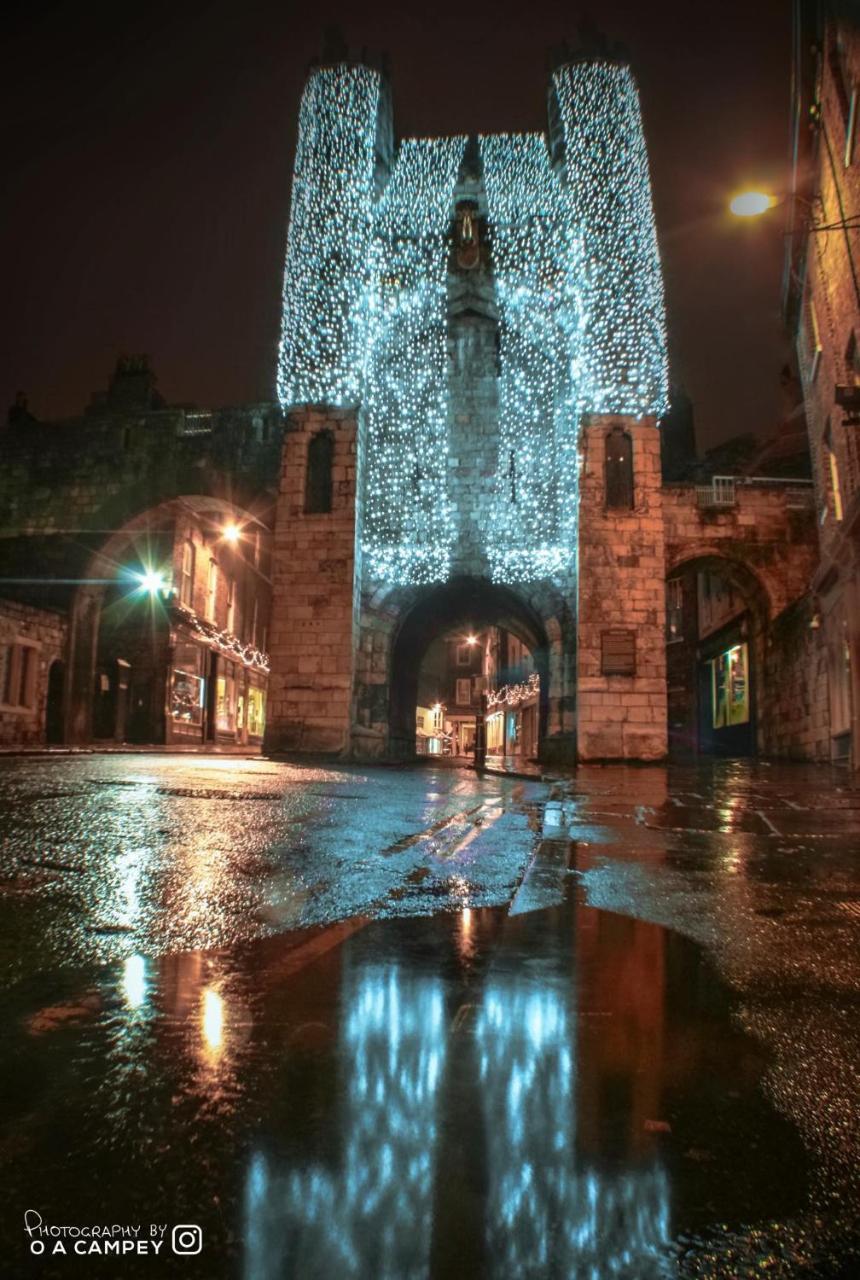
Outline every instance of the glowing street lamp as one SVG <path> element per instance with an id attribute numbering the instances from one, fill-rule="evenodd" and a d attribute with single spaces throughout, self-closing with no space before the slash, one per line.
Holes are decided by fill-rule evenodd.
<path id="1" fill-rule="evenodd" d="M 729 207 L 732 214 L 738 217 L 747 218 L 759 216 L 780 202 L 775 197 L 762 191 L 749 190 L 736 195 L 730 202 Z"/>
<path id="2" fill-rule="evenodd" d="M 241 537 L 241 527 L 232 521 L 223 527 L 222 532 L 222 536 L 225 541 L 233 545 L 237 544 Z"/>
<path id="3" fill-rule="evenodd" d="M 168 584 L 164 574 L 160 571 L 151 569 L 147 569 L 140 573 L 136 574 L 139 590 L 153 596 L 163 593 L 167 590 Z"/>
<path id="4" fill-rule="evenodd" d="M 474 634 L 470 634 L 467 638 L 467 645 L 474 646 L 477 642 L 477 638 Z"/>

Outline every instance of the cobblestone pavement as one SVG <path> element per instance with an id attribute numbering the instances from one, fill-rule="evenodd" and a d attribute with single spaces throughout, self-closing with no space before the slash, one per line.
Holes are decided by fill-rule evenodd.
<path id="1" fill-rule="evenodd" d="M 0 1162 L 5 1189 L 0 1274 L 14 1276 L 388 1277 L 845 1276 L 857 1274 L 857 1047 L 860 797 L 845 775 L 821 769 L 725 762 L 686 768 L 591 768 L 543 781 L 442 769 L 302 768 L 255 759 L 117 755 L 0 761 L 4 1049 Z"/>

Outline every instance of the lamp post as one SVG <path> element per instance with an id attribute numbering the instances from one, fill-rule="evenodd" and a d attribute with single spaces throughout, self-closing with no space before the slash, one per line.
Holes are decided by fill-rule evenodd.
<path id="1" fill-rule="evenodd" d="M 807 224 L 804 230 L 811 233 L 856 229 L 860 229 L 860 213 L 848 215 L 836 221 L 824 223 L 816 222 L 814 216 L 815 204 L 796 193 L 785 194 L 778 196 L 765 192 L 750 189 L 736 195 L 729 201 L 729 209 L 733 216 L 745 219 L 759 217 L 773 208 L 783 206 L 792 199 L 797 203 L 806 206 L 809 214 Z"/>

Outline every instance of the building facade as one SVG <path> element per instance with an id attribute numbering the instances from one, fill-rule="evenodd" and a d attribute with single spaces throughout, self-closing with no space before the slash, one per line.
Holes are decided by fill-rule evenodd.
<path id="1" fill-rule="evenodd" d="M 860 433 L 860 139 L 857 135 L 860 88 L 860 30 L 856 5 L 796 0 L 793 90 L 793 169 L 785 284 L 786 317 L 794 337 L 802 380 L 817 503 L 820 561 L 813 583 L 815 617 L 820 625 L 827 670 L 830 758 L 860 767 Z"/>

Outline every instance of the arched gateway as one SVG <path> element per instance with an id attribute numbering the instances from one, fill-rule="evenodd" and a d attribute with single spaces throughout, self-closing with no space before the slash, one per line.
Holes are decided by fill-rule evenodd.
<path id="1" fill-rule="evenodd" d="M 663 566 L 659 527 L 659 448 L 656 421 L 666 408 L 666 355 L 662 285 L 638 95 L 629 67 L 603 55 L 574 57 L 550 75 L 548 133 L 394 140 L 388 79 L 370 65 L 340 62 L 313 70 L 302 99 L 286 260 L 278 389 L 287 422 L 275 535 L 268 748 L 400 757 L 413 737 L 418 664 L 431 639 L 459 621 L 507 627 L 529 645 L 540 682 L 539 751 L 569 758 L 579 755 L 653 758 L 665 753 L 665 696 L 662 661 Z M 635 651 L 653 623 L 654 659 Z M 604 582 L 596 594 L 582 569 Z M 325 441 L 325 476 L 319 480 L 321 441 Z"/>

